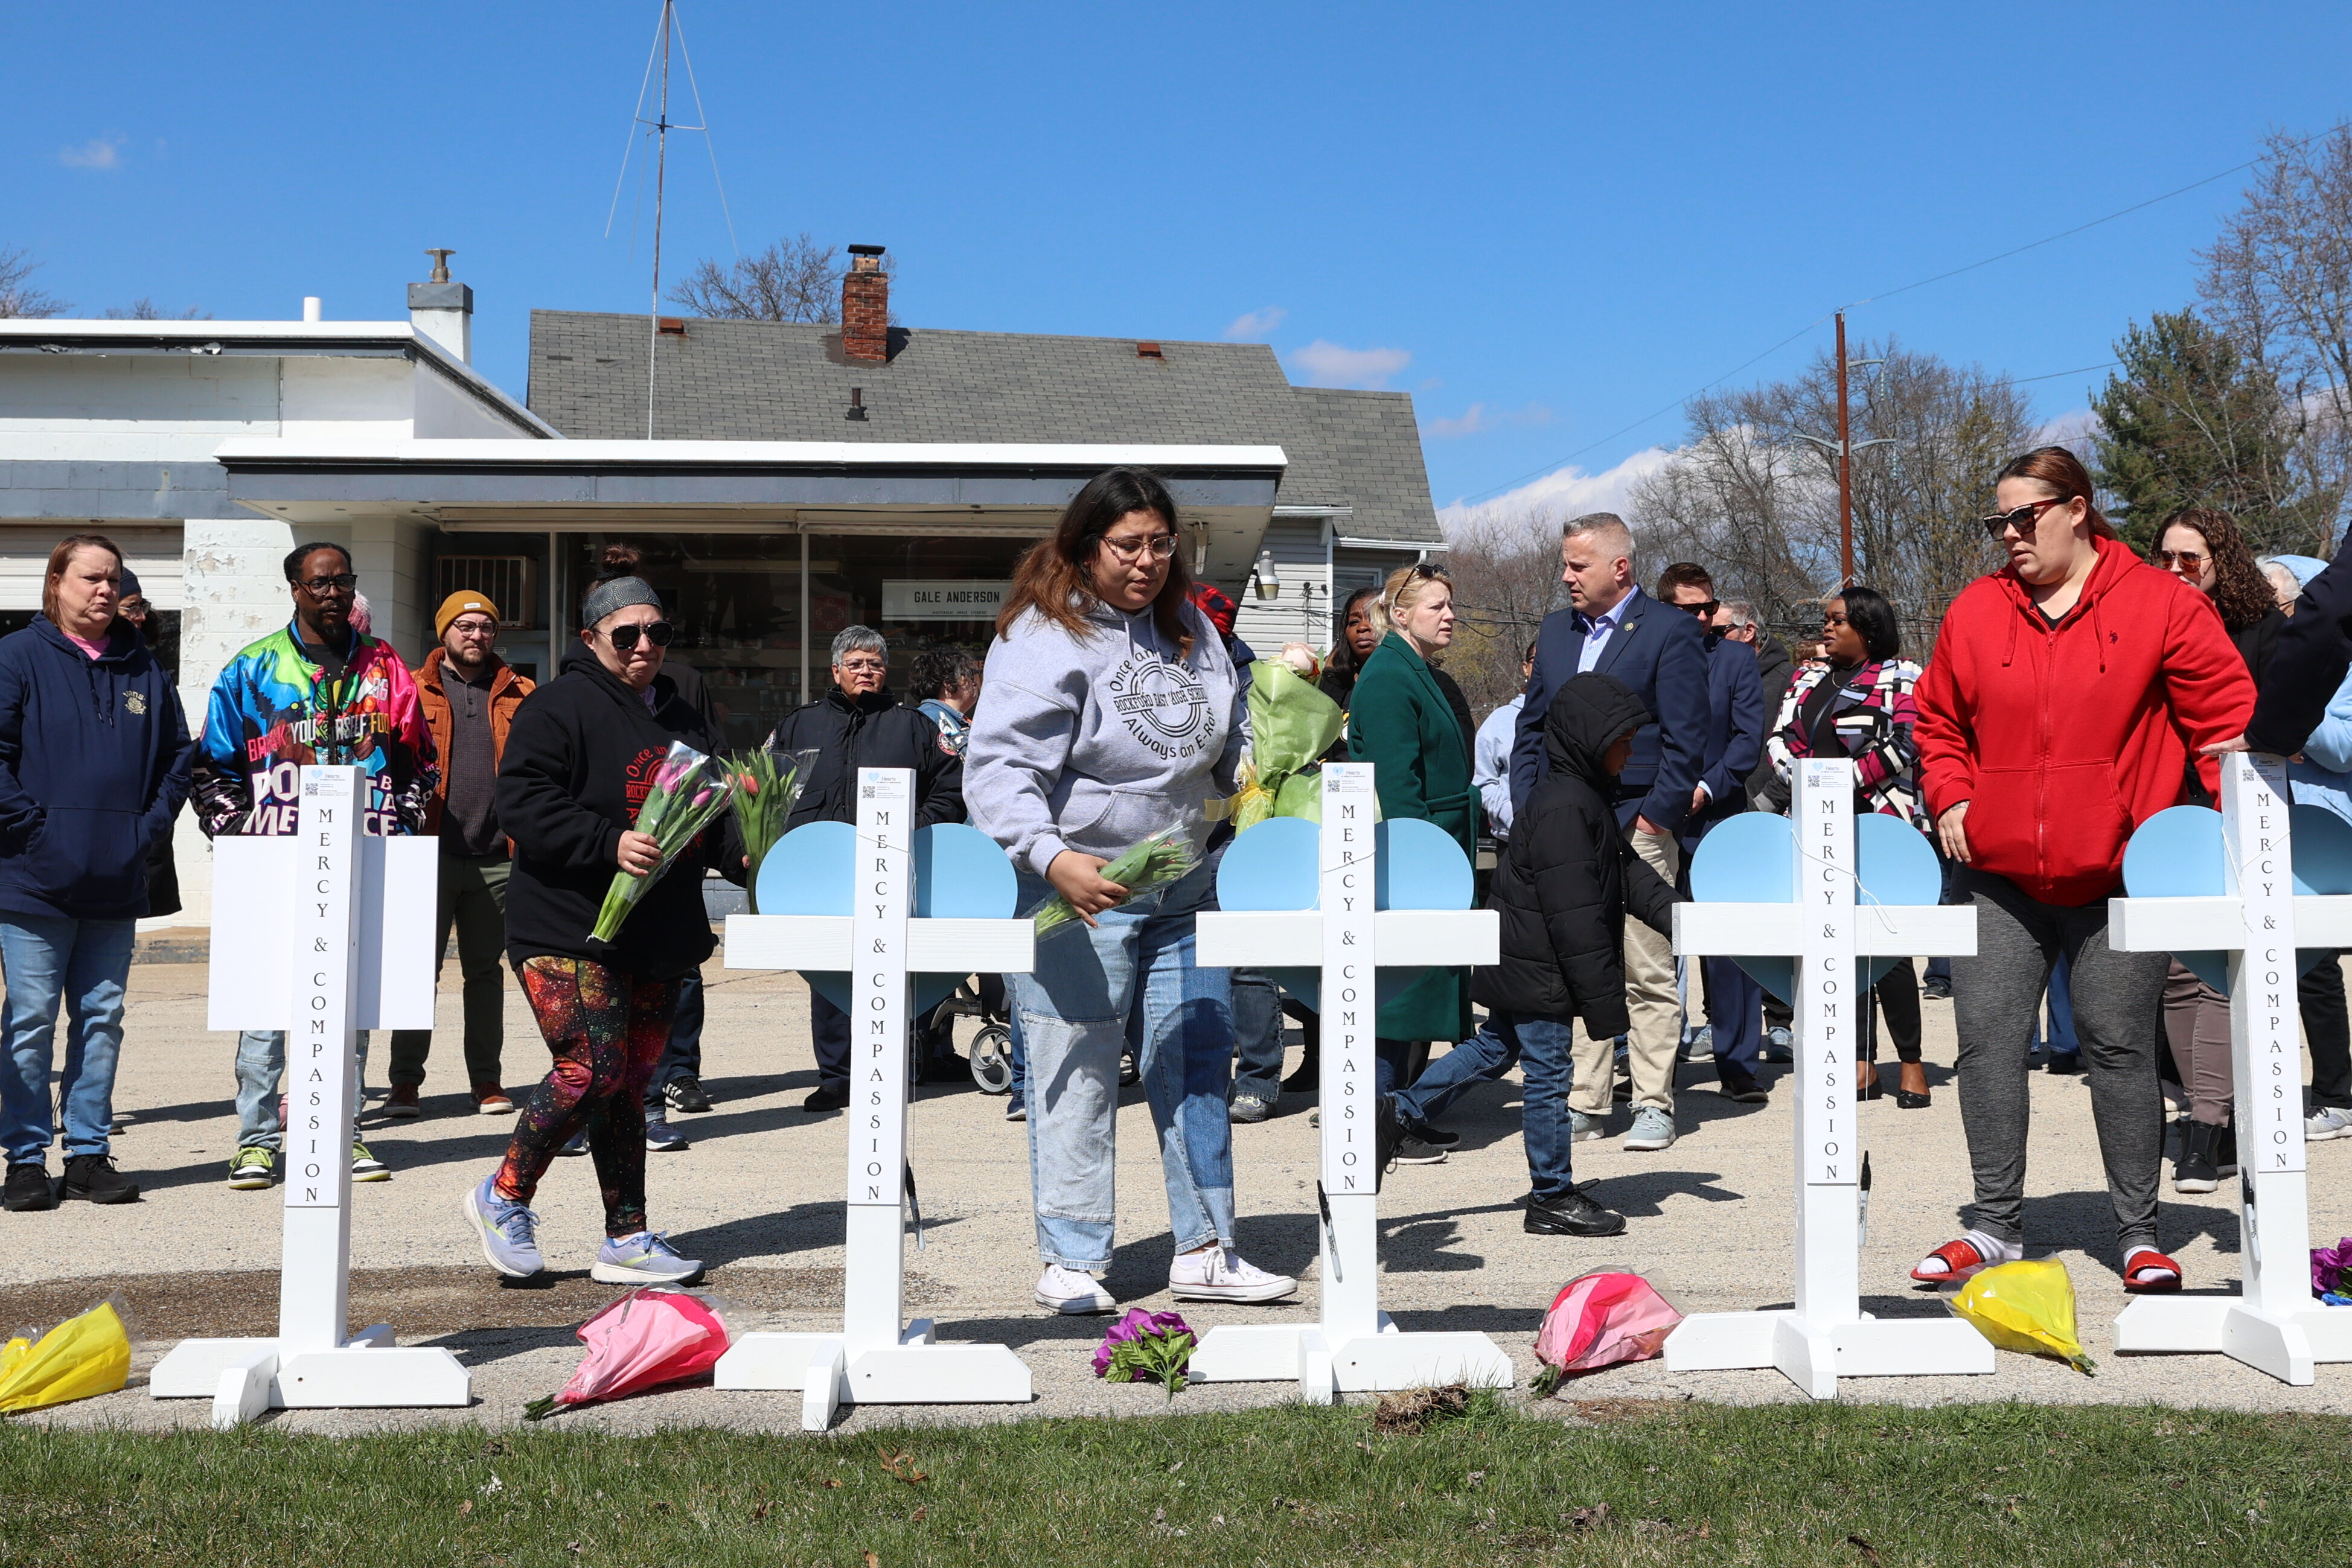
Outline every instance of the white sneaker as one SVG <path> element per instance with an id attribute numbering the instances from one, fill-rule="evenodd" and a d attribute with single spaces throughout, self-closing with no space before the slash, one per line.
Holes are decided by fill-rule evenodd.
<path id="1" fill-rule="evenodd" d="M 1202 1252 L 1181 1255 L 1171 1261 L 1168 1284 L 1178 1300 L 1244 1302 L 1267 1301 L 1296 1292 L 1297 1281 L 1288 1277 L 1271 1275 L 1246 1262 L 1228 1248 L 1215 1247 Z"/>
<path id="2" fill-rule="evenodd" d="M 2313 1109 L 2306 1118 L 2306 1141 L 2329 1141 L 2352 1135 L 2352 1111 L 2332 1106 L 2319 1106 Z"/>
<path id="3" fill-rule="evenodd" d="M 1643 1106 L 1636 1111 L 1631 1127 L 1621 1146 L 1626 1150 L 1652 1152 L 1670 1149 L 1677 1138 L 1671 1114 L 1654 1106 Z"/>
<path id="4" fill-rule="evenodd" d="M 1606 1135 L 1603 1118 L 1591 1115 L 1571 1108 L 1570 1141 L 1573 1143 L 1602 1140 Z"/>
<path id="5" fill-rule="evenodd" d="M 1033 1295 L 1037 1304 L 1050 1311 L 1065 1314 L 1107 1313 L 1116 1309 L 1116 1301 L 1093 1276 L 1084 1271 L 1071 1270 L 1057 1263 L 1046 1265 Z"/>

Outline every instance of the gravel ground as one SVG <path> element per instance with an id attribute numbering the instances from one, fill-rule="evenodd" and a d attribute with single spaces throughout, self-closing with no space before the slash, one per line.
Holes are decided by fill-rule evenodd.
<path id="1" fill-rule="evenodd" d="M 1489 1332 L 1528 1377 L 1539 1314 L 1562 1282 L 1595 1266 L 1643 1270 L 1694 1312 L 1788 1304 L 1793 1165 L 1788 1099 L 1737 1107 L 1717 1096 L 1710 1068 L 1683 1069 L 1676 1146 L 1662 1154 L 1628 1154 L 1615 1137 L 1578 1148 L 1578 1174 L 1632 1220 L 1626 1236 L 1597 1243 L 1525 1236 L 1517 1208 L 1525 1188 L 1515 1082 L 1476 1092 L 1447 1118 L 1464 1139 L 1446 1165 L 1400 1169 L 1383 1197 L 1384 1302 L 1402 1326 Z M 137 1205 L 0 1217 L 0 1325 L 50 1322 L 117 1289 L 131 1305 L 139 1344 L 131 1388 L 37 1417 L 62 1426 L 202 1427 L 205 1403 L 151 1399 L 143 1373 L 181 1335 L 267 1333 L 275 1312 L 280 1195 L 229 1191 L 233 1036 L 204 1031 L 203 966 L 157 964 L 133 968 L 117 1160 L 145 1189 Z M 394 1179 L 354 1188 L 353 1323 L 389 1320 L 404 1342 L 446 1345 L 472 1369 L 476 1404 L 467 1412 L 281 1412 L 269 1418 L 289 1430 L 347 1432 L 419 1423 L 519 1420 L 523 1404 L 561 1385 L 579 1357 L 569 1329 L 610 1295 L 584 1276 L 602 1228 L 590 1163 L 559 1160 L 539 1195 L 552 1278 L 535 1290 L 502 1287 L 482 1263 L 456 1204 L 501 1153 L 509 1122 L 473 1115 L 463 1097 L 454 965 L 422 1121 L 362 1125 Z M 814 1080 L 803 988 L 795 977 L 732 975 L 709 969 L 705 1081 L 719 1108 L 677 1123 L 697 1140 L 689 1152 L 648 1156 L 652 1216 L 753 1327 L 837 1327 L 843 1260 L 843 1119 L 798 1108 Z M 1003 1119 L 1003 1102 L 962 1086 L 921 1092 L 910 1142 L 924 1203 L 925 1249 L 908 1253 L 909 1306 L 936 1318 L 941 1340 L 1006 1343 L 1032 1366 L 1038 1396 L 1027 1407 L 880 1407 L 845 1412 L 842 1427 L 1237 1408 L 1295 1398 L 1294 1385 L 1192 1385 L 1171 1404 L 1155 1388 L 1101 1384 L 1088 1365 L 1103 1321 L 1048 1319 L 1028 1301 L 1036 1272 L 1023 1128 Z M 2110 1321 L 2125 1302 L 2083 1080 L 2036 1074 L 2027 1219 L 2034 1254 L 2063 1257 L 2078 1291 L 2081 1334 L 2100 1375 L 2004 1353 L 1991 1377 L 1846 1380 L 1841 1398 L 1914 1403 L 2012 1399 L 2352 1412 L 2352 1367 L 2322 1367 L 2315 1388 L 2293 1389 L 2221 1356 L 2115 1357 Z M 1913 1260 L 1956 1232 L 1969 1178 L 1953 1087 L 1950 1006 L 1926 1005 L 1933 1107 L 1904 1113 L 1888 1098 L 1864 1106 L 1876 1179 L 1863 1270 L 1865 1309 L 1885 1317 L 1943 1312 L 1906 1278 Z M 1194 1325 L 1310 1319 L 1315 1305 L 1314 1140 L 1305 1097 L 1288 1096 L 1275 1120 L 1235 1129 L 1241 1249 L 1256 1263 L 1303 1277 L 1297 1301 L 1284 1306 L 1185 1309 Z M 1109 1286 L 1124 1303 L 1167 1310 L 1165 1212 L 1147 1110 L 1132 1090 L 1120 1114 L 1121 1235 Z M 796 1429 L 800 1397 L 698 1387 L 565 1414 L 562 1421 L 626 1431 L 691 1423 L 755 1429 Z M 2183 1197 L 2166 1188 L 2162 1235 L 2197 1291 L 2235 1289 L 2237 1229 L 2231 1192 Z M 1777 1372 L 1674 1375 L 1655 1361 L 1582 1379 L 1576 1397 L 1770 1402 L 1800 1397 Z M 2352 1233 L 2352 1141 L 2313 1146 L 2310 1176 L 2315 1237 Z M 519 1092 L 545 1058 L 520 997 L 509 994 L 507 1080 Z"/>

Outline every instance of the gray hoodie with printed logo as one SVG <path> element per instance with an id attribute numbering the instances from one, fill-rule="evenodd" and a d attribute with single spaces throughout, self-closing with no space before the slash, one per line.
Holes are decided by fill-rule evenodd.
<path id="1" fill-rule="evenodd" d="M 1077 637 L 1032 611 L 991 646 L 965 754 L 963 796 L 972 823 L 999 841 L 1020 869 L 1041 875 L 1064 849 L 1110 859 L 1171 822 L 1184 824 L 1196 852 L 1203 848 L 1211 826 L 1202 814 L 1207 798 L 1233 793 L 1235 771 L 1248 743 L 1247 690 L 1215 632 L 1189 603 L 1181 612 L 1194 642 L 1188 659 L 1161 637 L 1148 611 L 1131 616 L 1098 604 L 1087 617 L 1087 632 Z"/>

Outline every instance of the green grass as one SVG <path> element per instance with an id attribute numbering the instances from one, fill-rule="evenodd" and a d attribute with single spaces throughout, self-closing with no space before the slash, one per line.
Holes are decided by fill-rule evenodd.
<path id="1" fill-rule="evenodd" d="M 1112 1568 L 1118 1564 L 1402 1563 L 2335 1564 L 2352 1555 L 2352 1479 L 2346 1419 L 2134 1408 L 1591 1406 L 1591 1426 L 1527 1416 L 1506 1401 L 1478 1396 L 1465 1416 L 1413 1436 L 1380 1436 L 1365 1408 L 1030 1422 L 848 1436 L 740 1436 L 699 1429 L 630 1438 L 542 1428 L 495 1434 L 441 1427 L 406 1435 L 324 1440 L 258 1430 L 163 1437 L 0 1427 L 0 1563 L 42 1565 L 313 1564 L 347 1568 L 731 1564 L 1004 1563 L 1028 1568 Z"/>

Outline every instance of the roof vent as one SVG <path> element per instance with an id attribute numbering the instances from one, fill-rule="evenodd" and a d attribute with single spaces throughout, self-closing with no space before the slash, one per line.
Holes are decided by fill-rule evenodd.
<path id="1" fill-rule="evenodd" d="M 862 422 L 868 420 L 868 412 L 863 403 L 862 387 L 851 387 L 849 391 L 849 405 L 844 415 L 845 420 Z"/>
<path id="2" fill-rule="evenodd" d="M 671 317 L 657 318 L 657 329 L 660 335 L 666 336 L 685 337 L 686 328 L 683 319 Z"/>
<path id="3" fill-rule="evenodd" d="M 1165 361 L 1165 356 L 1160 344 L 1156 341 L 1139 341 L 1136 347 L 1137 358 L 1141 359 Z"/>

